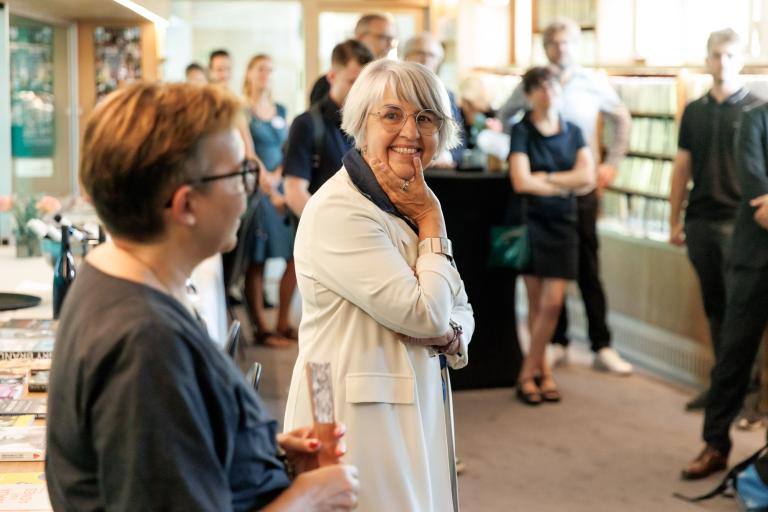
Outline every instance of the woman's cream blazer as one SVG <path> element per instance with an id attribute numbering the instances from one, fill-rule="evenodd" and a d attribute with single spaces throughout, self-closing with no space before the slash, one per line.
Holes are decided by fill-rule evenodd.
<path id="1" fill-rule="evenodd" d="M 452 510 L 446 427 L 439 361 L 426 347 L 405 344 L 396 337 L 395 332 L 419 338 L 442 336 L 448 330 L 451 319 L 462 325 L 464 333 L 461 355 L 448 357 L 450 366 L 457 370 L 467 364 L 467 346 L 474 329 L 473 314 L 459 274 L 446 257 L 435 253 L 417 257 L 418 236 L 403 220 L 378 208 L 355 187 L 343 167 L 307 203 L 297 233 L 294 252 L 299 289 L 302 297 L 302 319 L 299 332 L 299 354 L 292 377 L 284 425 L 286 431 L 313 423 L 304 367 L 306 362 L 331 362 L 336 418 L 347 426 L 345 462 L 358 466 L 361 486 L 359 508 L 360 512 L 443 512 Z"/>

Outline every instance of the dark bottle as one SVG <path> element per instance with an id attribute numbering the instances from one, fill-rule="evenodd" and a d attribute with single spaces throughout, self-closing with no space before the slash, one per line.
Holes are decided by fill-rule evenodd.
<path id="1" fill-rule="evenodd" d="M 76 273 L 74 259 L 71 249 L 69 240 L 70 230 L 69 226 L 61 226 L 61 249 L 54 268 L 53 289 L 53 318 L 58 319 L 62 304 L 69 288 L 75 278 Z"/>

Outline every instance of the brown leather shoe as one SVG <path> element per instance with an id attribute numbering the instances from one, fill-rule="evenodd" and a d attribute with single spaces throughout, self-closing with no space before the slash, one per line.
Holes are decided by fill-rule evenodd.
<path id="1" fill-rule="evenodd" d="M 711 446 L 707 445 L 704 449 L 681 473 L 682 480 L 695 480 L 704 478 L 716 472 L 723 470 L 727 468 L 727 461 L 728 455 L 723 453 Z"/>

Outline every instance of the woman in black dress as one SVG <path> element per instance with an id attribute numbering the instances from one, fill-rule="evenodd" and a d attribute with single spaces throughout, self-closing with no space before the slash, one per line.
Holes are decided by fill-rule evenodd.
<path id="1" fill-rule="evenodd" d="M 544 356 L 545 348 L 553 333 L 562 306 L 567 282 L 576 279 L 578 266 L 578 240 L 576 222 L 576 201 L 573 191 L 590 185 L 594 180 L 594 166 L 590 151 L 579 128 L 561 118 L 558 111 L 560 86 L 551 70 L 545 67 L 534 67 L 523 76 L 523 86 L 532 109 L 512 129 L 509 161 L 512 184 L 516 193 L 524 196 L 525 217 L 531 248 L 531 260 L 522 272 L 527 289 L 529 308 L 530 347 L 522 367 L 517 388 L 517 396 L 526 404 L 537 405 L 544 401 L 558 402 L 561 397 Z"/>

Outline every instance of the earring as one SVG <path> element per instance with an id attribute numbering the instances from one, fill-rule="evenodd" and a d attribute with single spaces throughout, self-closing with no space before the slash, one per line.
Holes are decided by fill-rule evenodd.
<path id="1" fill-rule="evenodd" d="M 361 154 L 364 156 L 368 155 L 367 154 L 367 145 L 361 148 Z"/>

